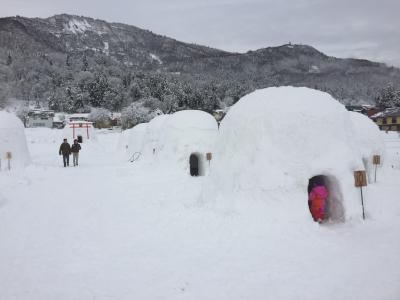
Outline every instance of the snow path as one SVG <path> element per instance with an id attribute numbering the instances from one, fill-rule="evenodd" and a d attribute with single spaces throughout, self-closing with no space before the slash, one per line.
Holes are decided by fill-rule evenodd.
<path id="1" fill-rule="evenodd" d="M 44 299 L 217 299 L 377 299 L 396 300 L 400 298 L 400 166 L 399 162 L 400 140 L 396 135 L 387 136 L 389 164 L 394 166 L 384 174 L 378 174 L 379 182 L 368 187 L 366 194 L 367 220 L 323 227 L 316 225 L 303 227 L 284 223 L 283 216 L 276 216 L 276 220 L 265 220 L 263 213 L 271 204 L 255 207 L 244 214 L 224 214 L 204 207 L 198 203 L 202 179 L 175 175 L 171 172 L 159 173 L 137 169 L 134 164 L 123 162 L 115 152 L 118 133 L 103 131 L 97 134 L 98 143 L 84 144 L 78 168 L 63 168 L 57 152 L 61 137 L 59 131 L 26 130 L 33 163 L 25 172 L 0 172 L 0 300 Z"/>

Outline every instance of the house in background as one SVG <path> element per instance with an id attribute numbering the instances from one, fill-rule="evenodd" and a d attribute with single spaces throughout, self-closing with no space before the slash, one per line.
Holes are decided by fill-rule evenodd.
<path id="1" fill-rule="evenodd" d="M 66 116 L 66 119 L 67 123 L 74 122 L 84 121 L 87 122 L 89 121 L 89 113 L 74 113 L 76 114 L 71 114 Z"/>
<path id="2" fill-rule="evenodd" d="M 371 105 L 345 105 L 346 109 L 350 111 L 357 112 L 361 113 L 370 117 L 382 111 L 382 109 L 375 107 Z"/>
<path id="3" fill-rule="evenodd" d="M 34 127 L 32 128 L 39 127 L 52 128 L 53 126 L 54 111 L 53 110 L 49 110 L 33 109 L 28 112 L 26 119 L 26 127 Z"/>
<path id="4" fill-rule="evenodd" d="M 112 126 L 121 126 L 121 115 L 123 115 L 119 112 L 112 112 L 110 118 L 111 118 L 111 122 Z"/>
<path id="5" fill-rule="evenodd" d="M 371 117 L 372 120 L 379 126 L 380 130 L 391 131 L 400 131 L 400 108 L 389 108 L 372 116 Z"/>
<path id="6" fill-rule="evenodd" d="M 53 128 L 62 129 L 64 128 L 66 124 L 65 119 L 65 115 L 62 113 L 55 113 L 55 115 L 53 119 Z"/>

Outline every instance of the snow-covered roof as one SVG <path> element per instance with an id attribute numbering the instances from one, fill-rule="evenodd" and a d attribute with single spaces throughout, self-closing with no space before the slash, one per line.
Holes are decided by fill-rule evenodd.
<path id="1" fill-rule="evenodd" d="M 370 117 L 373 119 L 375 119 L 381 117 L 396 117 L 400 116 L 400 108 L 396 108 L 398 107 L 394 108 L 387 108 L 386 110 L 377 113 Z"/>

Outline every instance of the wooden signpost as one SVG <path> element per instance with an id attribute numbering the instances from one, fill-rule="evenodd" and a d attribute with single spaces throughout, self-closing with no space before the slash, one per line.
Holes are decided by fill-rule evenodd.
<path id="1" fill-rule="evenodd" d="M 209 167 L 210 165 L 210 163 L 212 159 L 212 153 L 206 153 L 206 158 L 209 163 Z"/>
<path id="2" fill-rule="evenodd" d="M 6 158 L 8 162 L 8 170 L 11 170 L 11 165 L 12 153 L 10 152 L 6 152 Z"/>
<path id="3" fill-rule="evenodd" d="M 363 216 L 364 221 L 365 219 L 365 213 L 364 209 L 363 196 L 362 187 L 367 186 L 367 180 L 366 171 L 362 170 L 360 171 L 354 171 L 355 186 L 358 187 L 360 187 L 361 195 L 362 208 Z"/>
<path id="4" fill-rule="evenodd" d="M 373 165 L 375 165 L 375 172 L 374 181 L 376 184 L 376 180 L 377 170 L 378 164 L 379 166 L 381 162 L 380 157 L 380 155 L 373 155 Z"/>

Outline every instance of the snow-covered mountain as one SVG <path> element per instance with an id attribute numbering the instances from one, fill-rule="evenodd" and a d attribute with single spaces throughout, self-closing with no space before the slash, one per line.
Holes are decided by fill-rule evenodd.
<path id="1" fill-rule="evenodd" d="M 383 87 L 390 83 L 400 87 L 400 70 L 380 63 L 357 59 L 341 59 L 327 56 L 310 46 L 289 44 L 276 47 L 271 47 L 245 53 L 234 53 L 197 45 L 185 43 L 129 25 L 108 22 L 85 17 L 63 14 L 44 19 L 37 18 L 9 17 L 0 19 L 0 67 L 6 64 L 9 54 L 14 58 L 25 59 L 35 57 L 51 56 L 53 61 L 65 61 L 66 56 L 77 59 L 85 55 L 92 58 L 100 66 L 105 59 L 116 68 L 127 68 L 133 71 L 153 71 L 184 76 L 197 80 L 219 82 L 223 80 L 229 80 L 239 83 L 245 82 L 256 88 L 284 85 L 305 86 L 329 92 L 335 97 L 345 103 L 354 103 L 358 102 L 373 103 L 377 93 Z M 5 81 L 4 74 L 0 80 Z"/>

